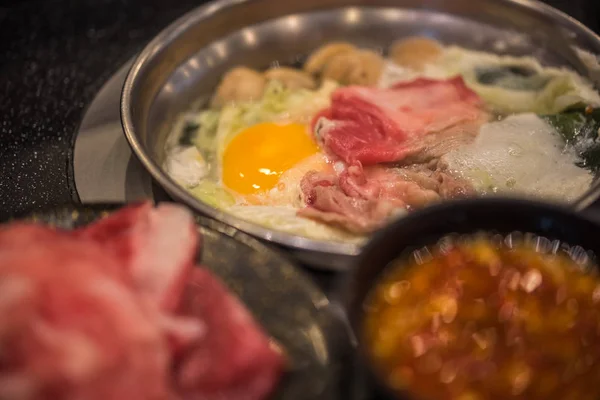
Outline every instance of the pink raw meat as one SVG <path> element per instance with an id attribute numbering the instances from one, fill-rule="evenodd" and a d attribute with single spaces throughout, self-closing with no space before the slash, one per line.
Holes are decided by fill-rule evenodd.
<path id="1" fill-rule="evenodd" d="M 173 312 L 180 303 L 184 288 L 194 266 L 200 239 L 199 233 L 191 214 L 182 207 L 166 204 L 155 207 L 149 202 L 142 202 L 120 210 L 97 222 L 74 232 L 77 237 L 94 241 L 113 254 L 121 260 L 133 287 L 147 301 L 152 302 L 160 308 L 155 316 L 168 338 L 174 352 L 182 351 L 186 345 L 202 334 L 205 328 L 202 321 L 176 318 L 162 311 Z"/>
<path id="2" fill-rule="evenodd" d="M 187 279 L 194 265 L 200 238 L 191 213 L 181 207 L 165 204 L 154 207 L 150 202 L 131 206 L 77 232 L 79 236 L 94 240 L 113 251 L 126 262 L 137 289 L 156 301 L 164 310 L 174 310 L 177 306 Z"/>
<path id="3" fill-rule="evenodd" d="M 364 165 L 399 161 L 423 150 L 426 145 L 418 138 L 462 124 L 477 122 L 482 123 L 487 117 L 481 99 L 463 83 L 462 78 L 458 77 L 447 80 L 433 80 L 421 78 L 407 83 L 401 83 L 387 89 L 352 86 L 339 89 L 333 92 L 331 106 L 319 114 L 314 120 L 313 131 L 326 150 L 350 164 L 360 162 Z"/>
<path id="4" fill-rule="evenodd" d="M 185 399 L 204 400 L 259 400 L 272 393 L 283 371 L 284 364 L 282 355 L 275 347 L 242 303 L 228 292 L 226 288 L 205 269 L 197 268 L 187 286 L 181 310 L 183 315 L 200 317 L 208 327 L 207 335 L 190 348 L 181 361 L 176 371 L 176 383 Z"/>
<path id="5" fill-rule="evenodd" d="M 4 229 L 0 234 L 0 255 L 0 344 L 2 351 L 0 366 L 0 398 L 39 399 L 167 399 L 170 392 L 168 366 L 171 357 L 160 326 L 153 321 L 152 314 L 123 278 L 121 262 L 92 242 L 74 240 L 70 235 L 58 233 L 52 238 L 52 231 L 42 240 L 39 230 L 16 226 Z M 5 247 L 6 237 L 18 232 L 18 240 L 23 244 L 28 230 L 36 240 L 27 247 Z"/>
<path id="6" fill-rule="evenodd" d="M 352 232 L 361 233 L 371 232 L 379 227 L 398 211 L 424 203 L 428 203 L 440 199 L 436 192 L 422 188 L 413 182 L 406 180 L 399 174 L 390 169 L 381 167 L 371 167 L 364 170 L 360 164 L 356 164 L 345 169 L 339 176 L 314 172 L 310 172 L 302 179 L 301 186 L 307 207 L 299 211 L 299 215 L 339 226 Z"/>
<path id="7" fill-rule="evenodd" d="M 0 398 L 78 400 L 112 399 L 117 400 L 176 400 L 182 394 L 191 399 L 249 400 L 261 399 L 275 387 L 282 371 L 283 359 L 241 304 L 205 270 L 193 268 L 199 237 L 192 216 L 183 208 L 166 204 L 155 208 L 148 202 L 123 209 L 88 227 L 72 232 L 28 224 L 12 224 L 0 228 L 0 371 Z M 209 366 L 208 372 L 198 369 L 199 362 Z"/>
<path id="8" fill-rule="evenodd" d="M 301 182 L 301 188 L 307 207 L 299 211 L 299 215 L 341 227 L 354 233 L 368 233 L 380 228 L 394 215 L 405 210 L 409 211 L 446 198 L 459 197 L 471 194 L 470 187 L 442 172 L 420 172 L 412 171 L 412 177 L 402 169 L 379 166 L 362 167 L 359 162 L 346 168 L 338 175 L 312 171 L 306 174 Z"/>

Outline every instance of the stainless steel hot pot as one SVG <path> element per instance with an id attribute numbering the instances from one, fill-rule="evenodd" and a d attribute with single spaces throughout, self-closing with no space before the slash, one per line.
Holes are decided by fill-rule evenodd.
<path id="1" fill-rule="evenodd" d="M 595 54 L 600 54 L 600 38 L 574 19 L 540 2 L 524 0 L 218 0 L 188 13 L 170 25 L 148 44 L 135 61 L 124 85 L 121 108 L 124 131 L 133 151 L 156 181 L 176 200 L 183 202 L 195 210 L 262 239 L 287 248 L 303 262 L 328 269 L 345 270 L 361 246 L 313 240 L 272 230 L 231 216 L 196 199 L 168 177 L 161 167 L 165 151 L 165 141 L 175 118 L 201 96 L 208 98 L 224 71 L 237 64 L 263 69 L 276 61 L 283 64 L 296 62 L 321 44 L 334 40 L 346 40 L 361 46 L 384 50 L 394 40 L 405 35 L 424 34 L 467 47 L 516 55 L 534 55 L 547 64 L 569 66 L 589 76 L 570 44 Z M 573 207 L 583 209 L 600 196 L 598 188 L 594 187 Z"/>

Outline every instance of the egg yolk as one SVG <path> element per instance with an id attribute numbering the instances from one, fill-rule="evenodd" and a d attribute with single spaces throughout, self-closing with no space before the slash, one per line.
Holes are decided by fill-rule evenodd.
<path id="1" fill-rule="evenodd" d="M 225 150 L 222 161 L 222 177 L 224 185 L 240 194 L 251 194 L 269 190 L 275 186 L 283 173 L 302 160 L 318 151 L 318 147 L 309 135 L 304 125 L 298 124 L 290 124 L 280 125 L 273 123 L 262 123 L 244 130 L 231 141 Z"/>

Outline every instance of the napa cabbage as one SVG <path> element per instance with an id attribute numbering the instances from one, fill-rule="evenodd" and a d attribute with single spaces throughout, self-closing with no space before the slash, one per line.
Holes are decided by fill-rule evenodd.
<path id="1" fill-rule="evenodd" d="M 226 211 L 244 220 L 265 226 L 272 229 L 318 240 L 327 240 L 348 243 L 354 243 L 359 244 L 366 240 L 364 236 L 359 236 L 313 220 L 298 216 L 297 213 L 298 209 L 293 207 L 279 206 L 247 206 L 238 205 L 227 208 Z"/>

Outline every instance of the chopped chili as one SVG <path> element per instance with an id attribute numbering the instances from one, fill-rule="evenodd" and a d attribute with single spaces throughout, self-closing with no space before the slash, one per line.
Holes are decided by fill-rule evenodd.
<path id="1" fill-rule="evenodd" d="M 554 399 L 567 400 L 596 400 L 600 398 L 600 283 L 598 275 L 582 267 L 581 252 L 538 251 L 529 244 L 493 241 L 490 236 L 473 236 L 451 245 L 438 246 L 409 258 L 396 260 L 365 301 L 364 335 L 372 361 L 390 387 L 397 392 L 409 393 L 417 399 L 436 400 Z M 585 266 L 591 267 L 588 259 Z"/>

